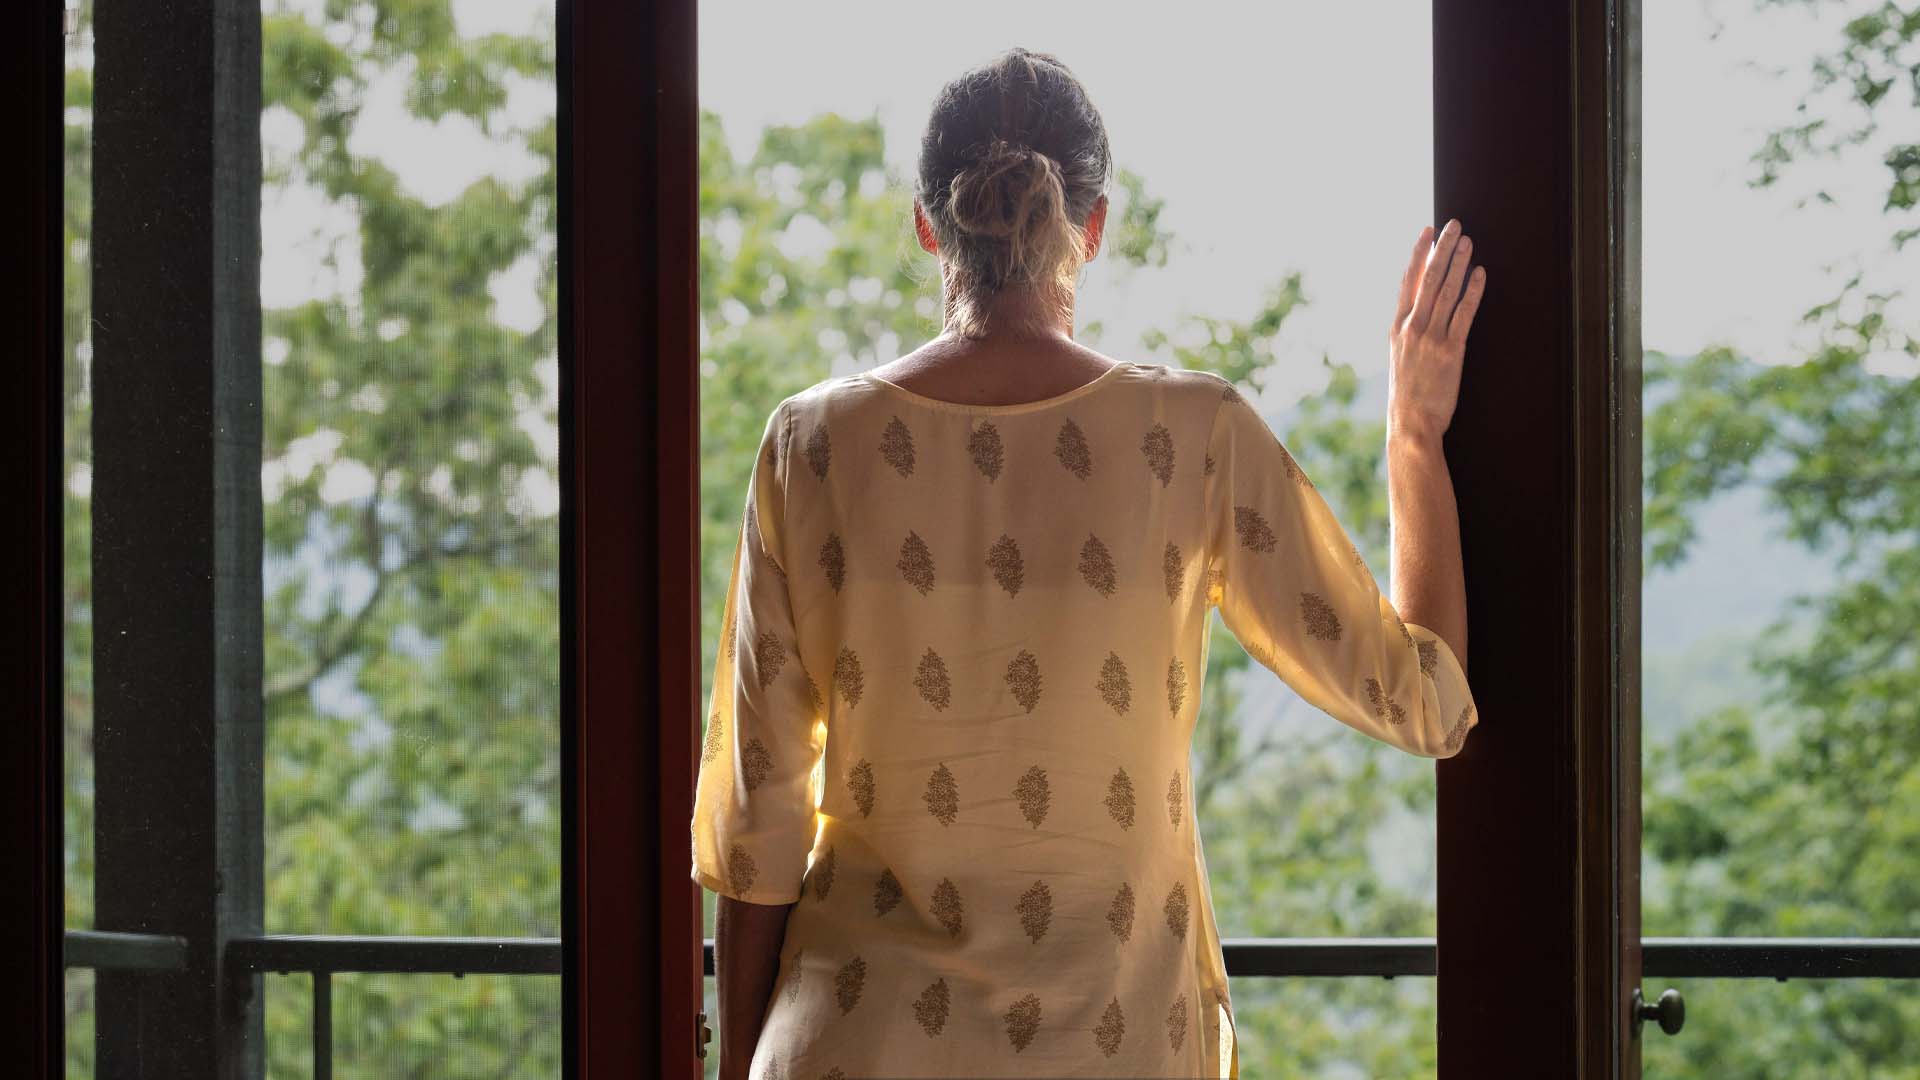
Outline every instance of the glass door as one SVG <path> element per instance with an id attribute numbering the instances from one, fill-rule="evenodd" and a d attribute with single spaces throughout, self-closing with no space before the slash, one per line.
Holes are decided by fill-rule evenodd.
<path id="1" fill-rule="evenodd" d="M 1643 908 L 1647 997 L 1676 993 L 1651 1010 L 1642 1040 L 1646 1077 L 1857 1077 L 1898 1075 L 1912 1066 L 1920 1013 L 1920 846 L 1920 658 L 1912 628 L 1920 624 L 1920 313 L 1912 287 L 1920 278 L 1920 88 L 1912 79 L 1920 19 L 1894 5 L 1871 3 L 1641 4 L 1644 283 Z"/>

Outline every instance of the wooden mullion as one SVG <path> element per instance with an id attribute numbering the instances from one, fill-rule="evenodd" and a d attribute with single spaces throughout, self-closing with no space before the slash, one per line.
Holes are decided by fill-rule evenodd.
<path id="1" fill-rule="evenodd" d="M 602 5 L 560 0 L 560 84 L 563 730 L 566 1071 L 570 1077 L 696 1076 L 695 1019 L 701 1005 L 701 896 L 686 872 L 699 714 L 697 408 L 698 163 L 694 0 Z"/>
<path id="2" fill-rule="evenodd" d="M 1625 408 L 1637 406 L 1637 366 L 1623 360 L 1638 344 L 1630 262 L 1638 257 L 1624 226 L 1623 128 L 1627 107 L 1620 0 L 1569 0 L 1517 6 L 1434 0 L 1435 222 L 1460 217 L 1490 275 L 1487 298 L 1470 346 L 1460 404 L 1446 447 L 1458 497 L 1474 643 L 1472 678 L 1483 721 L 1463 754 L 1439 765 L 1439 1061 L 1442 1080 L 1519 1074 L 1613 1079 L 1627 1068 L 1625 981 L 1637 932 L 1638 449 Z"/>

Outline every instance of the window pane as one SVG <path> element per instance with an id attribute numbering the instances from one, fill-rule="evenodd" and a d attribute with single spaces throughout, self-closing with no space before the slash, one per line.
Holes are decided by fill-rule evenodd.
<path id="1" fill-rule="evenodd" d="M 63 642 L 64 694 L 63 762 L 65 925 L 70 929 L 93 928 L 92 626 L 90 503 L 93 458 L 90 445 L 91 271 L 92 119 L 93 59 L 90 43 L 90 8 L 83 8 L 78 32 L 68 36 L 65 60 L 64 188 L 63 451 Z M 87 994 L 75 994 L 76 980 L 68 979 L 68 1019 L 72 1027 L 91 1017 L 75 1014 L 75 1001 L 91 1001 L 92 978 L 86 977 Z"/>
<path id="2" fill-rule="evenodd" d="M 1085 84 L 1110 133 L 1117 171 L 1103 248 L 1081 277 L 1075 339 L 1119 360 L 1213 368 L 1239 382 L 1314 477 L 1387 589 L 1384 427 L 1386 328 L 1409 247 L 1431 213 L 1430 5 L 1182 4 L 1173 37 L 1162 19 L 1088 18 L 1085 9 L 997 2 L 953 12 L 870 3 L 840 6 L 830 25 L 808 8 L 753 0 L 706 0 L 701 6 L 702 201 L 703 677 L 710 679 L 748 471 L 767 415 L 781 398 L 827 377 L 867 369 L 915 349 L 941 332 L 938 267 L 912 237 L 912 181 L 927 114 L 940 85 L 1007 46 L 1005 27 L 1019 26 L 1022 45 L 1057 54 Z M 1216 618 L 1193 761 L 1194 795 L 1221 933 L 1230 936 L 1431 935 L 1434 931 L 1433 764 L 1372 743 L 1308 706 L 1245 654 Z M 1268 989 L 1248 978 L 1234 983 L 1243 1018 L 1242 1060 L 1252 1075 L 1310 1069 L 1303 1046 L 1331 1061 L 1429 1061 L 1434 1039 L 1431 993 L 1396 1000 L 1405 1013 L 1373 1008 L 1374 996 L 1412 983 Z"/>
<path id="3" fill-rule="evenodd" d="M 1242 1076 L 1263 1075 L 1282 1077 L 1434 1077 L 1437 1067 L 1437 1047 L 1434 1032 L 1436 978 L 1399 977 L 1389 980 L 1374 978 L 1288 978 L 1242 979 L 1235 984 L 1235 1003 L 1240 1012 Z M 1248 1065 L 1266 1064 L 1264 1071 L 1250 1071 Z"/>
<path id="4" fill-rule="evenodd" d="M 94 1059 L 94 1014 L 95 976 L 90 970 L 68 970 L 64 977 L 65 1053 L 65 1076 L 82 1078 L 95 1076 Z"/>
<path id="5" fill-rule="evenodd" d="M 68 44 L 66 131 L 66 905 L 68 929 L 179 934 L 196 957 L 212 937 L 276 934 L 560 937 L 559 644 L 555 12 L 551 0 L 263 0 L 257 41 L 235 9 L 207 0 L 82 0 Z M 336 978 L 334 1032 L 340 1048 L 379 1048 L 338 1062 L 334 1077 L 389 1076 L 398 1063 L 434 1075 L 557 1075 L 558 979 L 424 975 Z M 68 1074 L 123 1074 L 254 1037 L 155 1023 L 143 1007 L 194 993 L 208 981 L 196 970 L 137 975 L 76 970 L 67 979 Z M 269 1075 L 304 1075 L 310 1064 L 311 980 L 273 975 L 260 998 Z M 148 167 L 163 170 L 168 203 L 146 218 L 115 203 Z M 212 330 L 176 340 L 112 326 L 109 305 L 140 323 Z M 145 409 L 128 377 L 163 392 Z M 149 229 L 182 239 L 177 250 L 146 239 Z"/>
<path id="6" fill-rule="evenodd" d="M 1644 701 L 1644 932 L 1657 936 L 1919 936 L 1920 738 L 1920 658 L 1911 629 L 1920 623 L 1920 473 L 1920 313 L 1907 286 L 1920 278 L 1914 206 L 1920 191 L 1920 109 L 1909 74 L 1920 25 L 1876 3 L 1663 4 L 1643 3 L 1645 456 Z M 1877 1017 L 1913 1015 L 1913 995 L 1897 983 L 1700 983 L 1687 990 L 1688 1024 L 1679 1038 L 1648 1037 L 1647 1075 L 1862 1076 L 1911 1065 L 1911 1050 L 1871 1032 Z"/>
<path id="7" fill-rule="evenodd" d="M 94 929 L 94 812 L 91 488 L 93 475 L 90 422 L 92 340 L 91 237 L 92 193 L 93 65 L 90 4 L 83 4 L 76 32 L 68 34 L 65 54 L 63 166 L 64 181 L 63 320 L 63 584 L 63 900 L 65 928 L 72 930 Z M 95 1076 L 95 1024 L 98 981 L 93 970 L 71 969 L 63 977 L 66 1075 L 83 1078 Z"/>
<path id="8" fill-rule="evenodd" d="M 1920 1024 L 1920 985 L 1911 980 L 1796 980 L 1782 984 L 1768 979 L 1684 980 L 1659 985 L 1679 989 L 1688 1005 L 1685 1026 L 1677 1036 L 1669 1037 L 1650 1024 L 1643 1028 L 1643 1075 L 1649 1080 L 1700 1077 L 1819 1077 L 1823 1080 L 1860 1080 L 1899 1076 L 1913 1067 L 1912 1033 Z"/>
<path id="9" fill-rule="evenodd" d="M 448 1080 L 489 1080 L 499 1077 L 561 1077 L 561 980 L 555 976 L 368 975 L 335 976 L 334 1075 L 375 1078 L 417 1076 Z M 289 1060 L 287 1076 L 298 1076 L 302 1064 Z M 269 1069 L 270 1076 L 281 1076 L 277 1059 Z M 306 979 L 280 980 L 304 985 Z"/>
<path id="10" fill-rule="evenodd" d="M 262 267 L 266 638 L 268 931 L 285 933 L 557 936 L 559 931 L 558 524 L 555 295 L 553 17 L 550 4 L 526 0 L 395 9 L 269 3 L 264 28 Z"/>

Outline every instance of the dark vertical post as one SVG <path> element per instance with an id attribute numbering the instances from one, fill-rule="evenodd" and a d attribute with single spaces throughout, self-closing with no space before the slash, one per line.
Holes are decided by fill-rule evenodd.
<path id="1" fill-rule="evenodd" d="M 700 892 L 688 876 L 688 835 L 699 716 L 697 409 L 698 162 L 694 0 L 627 4 L 560 1 L 560 210 L 563 533 L 563 829 L 566 1070 L 588 1080 L 639 1075 L 696 1076 L 695 1019 L 701 1003 Z"/>
<path id="2" fill-rule="evenodd" d="M 1435 221 L 1460 217 L 1489 273 L 1489 293 L 1470 347 L 1459 410 L 1446 444 L 1459 502 L 1473 632 L 1472 678 L 1484 721 L 1463 754 L 1439 766 L 1439 1063 L 1442 1080 L 1510 1075 L 1615 1080 L 1625 1070 L 1623 968 L 1637 930 L 1637 726 L 1638 450 L 1630 415 L 1638 373 L 1623 228 L 1621 0 L 1578 0 L 1496 5 L 1434 0 Z"/>
<path id="3" fill-rule="evenodd" d="M 332 972 L 323 969 L 312 971 L 312 1080 L 333 1080 L 332 993 Z"/>
<path id="4" fill-rule="evenodd" d="M 1605 247 L 1607 279 L 1588 288 L 1609 291 L 1608 363 L 1594 363 L 1601 376 L 1586 394 L 1609 402 L 1605 417 L 1588 415 L 1589 438 L 1611 451 L 1608 495 L 1600 509 L 1606 520 L 1589 522 L 1582 534 L 1592 536 L 1610 529 L 1613 668 L 1611 684 L 1614 721 L 1609 778 L 1592 777 L 1592 785 L 1611 779 L 1611 813 L 1583 815 L 1591 834 L 1584 846 L 1612 843 L 1618 861 L 1610 879 L 1595 883 L 1586 938 L 1595 951 L 1606 949 L 1610 921 L 1615 998 L 1604 1018 L 1612 1024 L 1620 1080 L 1638 1080 L 1641 1074 L 1640 1047 L 1632 1014 L 1632 994 L 1642 980 L 1641 865 L 1641 629 L 1643 502 L 1641 283 L 1641 0 L 1616 0 L 1583 8 L 1582 86 L 1597 86 L 1582 117 L 1583 130 L 1599 125 L 1605 130 L 1604 158 L 1583 171 L 1604 171 L 1610 188 L 1606 214 L 1587 216 L 1588 248 Z M 1581 139 L 1586 154 L 1601 153 L 1601 140 Z"/>
<path id="5" fill-rule="evenodd" d="M 0 693 L 14 732 L 0 758 L 0 850 L 8 853 L 9 881 L 0 897 L 0 1005 L 8 1020 L 0 1025 L 0 1061 L 20 1076 L 52 1076 L 61 1059 L 62 979 L 62 685 L 61 385 L 63 196 L 62 5 L 56 0 L 33 0 L 17 7 L 15 31 L 0 36 L 0 96 L 14 111 L 17 138 L 0 178 L 0 264 L 14 269 L 15 285 L 0 291 L 0 354 L 9 358 L 7 389 L 0 400 L 0 506 L 8 507 L 0 537 L 0 564 L 9 568 L 3 594 L 7 616 L 0 623 Z"/>
<path id="6" fill-rule="evenodd" d="M 102 1076 L 245 1078 L 261 1074 L 261 1009 L 257 975 L 230 980 L 221 959 L 225 940 L 262 931 L 262 797 L 259 215 L 260 18 L 258 0 L 100 0 L 96 8 L 93 281 L 93 560 L 95 603 L 96 912 L 99 929 L 180 934 L 190 942 L 187 971 L 163 976 L 99 973 L 98 1066 Z"/>
<path id="7" fill-rule="evenodd" d="M 1575 719 L 1578 756 L 1576 991 L 1581 1077 L 1638 1077 L 1638 1052 L 1631 1040 L 1630 992 L 1639 979 L 1639 610 L 1641 532 L 1637 208 L 1637 118 L 1627 92 L 1637 85 L 1637 69 L 1627 61 L 1625 28 L 1637 0 L 1579 0 L 1573 6 L 1572 88 L 1574 380 L 1570 419 L 1574 441 L 1573 529 L 1578 678 Z"/>

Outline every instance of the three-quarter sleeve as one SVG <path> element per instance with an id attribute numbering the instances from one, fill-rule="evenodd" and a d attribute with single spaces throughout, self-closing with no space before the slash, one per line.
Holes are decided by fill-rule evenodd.
<path id="1" fill-rule="evenodd" d="M 1209 516 L 1208 597 L 1221 611 L 1223 621 L 1251 656 L 1282 678 L 1302 699 L 1361 732 L 1417 755 L 1446 758 L 1458 753 L 1479 718 L 1464 671 L 1447 642 L 1429 628 L 1403 621 L 1319 491 L 1251 403 L 1222 380 L 1224 394 L 1209 437 L 1206 505 Z"/>
<path id="2" fill-rule="evenodd" d="M 775 905 L 797 901 L 816 829 L 813 776 L 825 744 L 823 713 L 816 685 L 802 666 L 783 560 L 786 431 L 784 405 L 771 413 L 752 469 L 723 607 L 721 638 L 706 716 L 691 828 L 693 879 L 716 893 L 760 904 Z"/>

